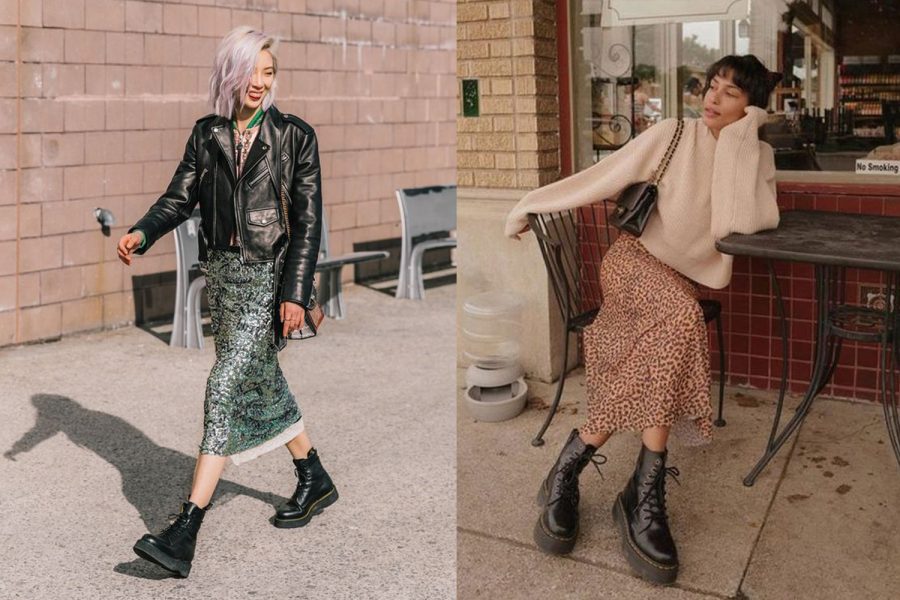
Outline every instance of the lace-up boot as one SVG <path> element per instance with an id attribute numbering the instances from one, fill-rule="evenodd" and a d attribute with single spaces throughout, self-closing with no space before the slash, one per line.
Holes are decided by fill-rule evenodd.
<path id="1" fill-rule="evenodd" d="M 620 530 L 624 553 L 630 565 L 640 577 L 657 584 L 668 584 L 675 581 L 679 566 L 676 547 L 669 528 L 666 507 L 665 479 L 668 474 L 677 481 L 678 470 L 674 467 L 666 467 L 666 450 L 655 452 L 642 445 L 635 469 L 624 490 L 619 494 L 613 507 L 613 517 Z"/>
<path id="2" fill-rule="evenodd" d="M 577 429 L 573 429 L 554 464 L 542 484 L 537 499 L 542 511 L 534 529 L 534 541 L 542 551 L 554 554 L 565 554 L 571 551 L 575 544 L 579 527 L 579 518 L 578 505 L 580 497 L 578 483 L 578 477 L 588 463 L 593 462 L 599 473 L 599 465 L 605 462 L 606 458 L 601 455 L 594 456 L 597 448 L 586 444 L 580 439 Z"/>
<path id="3" fill-rule="evenodd" d="M 294 494 L 289 500 L 277 508 L 274 523 L 275 527 L 284 528 L 300 527 L 307 524 L 312 517 L 320 513 L 338 499 L 338 492 L 327 472 L 323 468 L 315 447 L 309 451 L 306 459 L 294 459 L 295 471 L 298 481 Z"/>
<path id="4" fill-rule="evenodd" d="M 169 514 L 169 519 L 173 519 L 169 526 L 156 535 L 147 533 L 134 545 L 133 550 L 139 556 L 158 565 L 171 572 L 181 577 L 187 577 L 190 571 L 196 543 L 197 535 L 206 512 L 212 505 L 211 501 L 205 508 L 200 508 L 190 500 L 183 502 L 180 513 Z"/>

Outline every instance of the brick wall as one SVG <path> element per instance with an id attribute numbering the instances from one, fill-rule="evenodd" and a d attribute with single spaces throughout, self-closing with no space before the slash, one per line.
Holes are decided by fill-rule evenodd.
<path id="1" fill-rule="evenodd" d="M 460 186 L 484 188 L 535 188 L 559 179 L 559 118 L 555 2 L 548 0 L 505 0 L 483 1 L 459 0 L 457 12 L 458 75 L 460 79 L 477 79 L 480 93 L 480 113 L 478 117 L 462 117 L 461 107 L 457 108 L 458 130 L 458 181 Z"/>
<path id="2" fill-rule="evenodd" d="M 170 234 L 127 268 L 117 259 L 115 246 L 119 238 L 161 194 L 173 172 L 195 119 L 209 112 L 205 92 L 216 43 L 234 26 L 248 24 L 280 36 L 277 107 L 309 121 L 318 131 L 323 173 L 323 194 L 331 232 L 331 251 L 348 252 L 356 242 L 399 236 L 399 216 L 393 194 L 398 187 L 453 183 L 455 176 L 455 2 L 451 0 L 188 0 L 163 2 L 123 0 L 0 0 L 0 99 L 0 345 L 50 338 L 74 331 L 113 326 L 134 319 L 133 276 L 174 270 L 174 240 Z M 92 212 L 95 207 L 109 208 L 118 220 L 109 237 L 103 236 Z"/>

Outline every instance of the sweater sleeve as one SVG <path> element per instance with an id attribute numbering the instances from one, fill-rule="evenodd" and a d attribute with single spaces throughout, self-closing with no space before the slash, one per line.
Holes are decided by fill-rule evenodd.
<path id="1" fill-rule="evenodd" d="M 671 118 L 652 126 L 618 150 L 586 169 L 560 180 L 528 192 L 508 214 L 505 227 L 505 236 L 513 237 L 528 224 L 527 215 L 531 213 L 542 213 L 560 211 L 591 204 L 617 195 L 629 184 L 649 179 L 665 152 L 677 124 L 677 119 Z"/>
<path id="2" fill-rule="evenodd" d="M 747 116 L 721 130 L 715 153 L 712 181 L 711 224 L 711 235 L 718 240 L 732 233 L 750 234 L 777 227 L 780 219 L 776 196 L 774 153 L 772 147 L 758 139 L 758 129 L 767 116 L 764 109 L 749 105 L 745 110 Z"/>

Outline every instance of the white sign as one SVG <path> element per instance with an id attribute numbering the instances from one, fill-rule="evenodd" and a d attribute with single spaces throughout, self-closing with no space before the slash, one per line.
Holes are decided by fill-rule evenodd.
<path id="1" fill-rule="evenodd" d="M 749 0 L 583 0 L 583 14 L 596 14 L 602 11 L 601 26 L 606 27 L 697 21 L 738 20 L 749 16 Z"/>
<path id="2" fill-rule="evenodd" d="M 900 175 L 900 161 L 894 160 L 886 160 L 856 159 L 856 173 L 883 175 Z"/>

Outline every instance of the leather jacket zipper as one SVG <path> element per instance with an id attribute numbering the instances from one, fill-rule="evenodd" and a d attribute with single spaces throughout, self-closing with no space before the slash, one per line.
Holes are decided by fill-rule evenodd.
<path id="1" fill-rule="evenodd" d="M 217 211 L 216 194 L 217 190 L 218 174 L 218 160 L 216 160 L 214 165 L 213 186 L 213 225 L 212 234 L 213 244 L 219 243 L 216 237 L 217 233 L 216 223 Z"/>
<path id="2" fill-rule="evenodd" d="M 235 189 L 233 189 L 231 197 L 234 211 L 234 232 L 240 248 L 240 252 L 242 259 L 246 262 L 247 258 L 244 251 L 244 243 L 241 234 L 241 224 L 238 217 L 239 212 L 237 204 L 237 185 L 235 185 Z"/>

